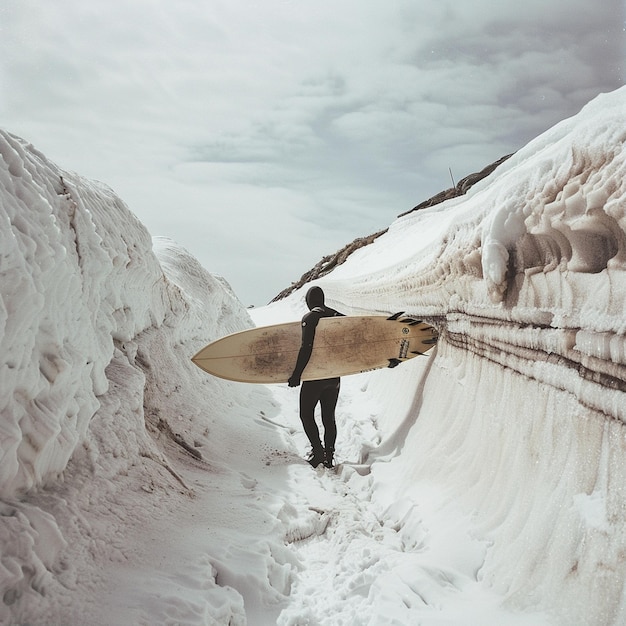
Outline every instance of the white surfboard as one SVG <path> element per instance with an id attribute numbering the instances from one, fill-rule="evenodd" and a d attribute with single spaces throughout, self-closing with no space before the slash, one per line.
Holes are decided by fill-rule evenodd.
<path id="1" fill-rule="evenodd" d="M 430 325 L 411 318 L 399 316 L 347 316 L 322 318 L 317 327 L 312 355 L 302 375 L 302 381 L 338 377 L 395 365 L 426 352 L 432 348 L 437 340 L 437 331 Z M 229 380 L 252 383 L 285 383 L 293 371 L 301 344 L 302 330 L 300 321 L 276 325 L 256 328 L 232 334 L 215 341 L 205 347 L 191 358 L 198 367 L 211 374 Z"/>

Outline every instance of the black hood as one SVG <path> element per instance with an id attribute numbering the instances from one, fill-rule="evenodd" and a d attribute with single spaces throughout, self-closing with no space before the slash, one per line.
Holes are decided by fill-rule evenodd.
<path id="1" fill-rule="evenodd" d="M 308 291 L 306 295 L 306 303 L 309 309 L 311 310 L 316 307 L 324 307 L 325 302 L 325 298 L 323 290 L 318 286 L 312 286 Z"/>

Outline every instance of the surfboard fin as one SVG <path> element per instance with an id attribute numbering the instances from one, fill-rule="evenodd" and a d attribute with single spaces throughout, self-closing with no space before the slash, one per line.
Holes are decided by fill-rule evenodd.
<path id="1" fill-rule="evenodd" d="M 394 368 L 403 362 L 399 359 L 395 358 L 391 358 L 387 360 L 389 361 L 388 369 L 389 368 Z"/>
<path id="2" fill-rule="evenodd" d="M 408 318 L 406 319 L 401 321 L 404 323 L 411 326 L 415 325 L 423 323 L 422 322 L 422 320 L 418 320 L 413 318 Z"/>
<path id="3" fill-rule="evenodd" d="M 409 316 L 403 319 L 399 319 L 405 314 L 402 310 L 388 317 L 387 320 L 392 321 L 400 321 L 400 322 L 411 326 L 416 325 L 423 323 L 422 321 Z"/>

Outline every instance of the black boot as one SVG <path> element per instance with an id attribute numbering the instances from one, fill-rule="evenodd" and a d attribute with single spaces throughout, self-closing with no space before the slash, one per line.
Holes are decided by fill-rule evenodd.
<path id="1" fill-rule="evenodd" d="M 324 466 L 328 468 L 333 468 L 334 466 L 334 450 L 331 448 L 327 448 L 325 452 Z"/>
<path id="2" fill-rule="evenodd" d="M 324 462 L 325 456 L 323 451 L 320 447 L 320 449 L 313 449 L 307 458 L 307 462 L 315 468 Z"/>

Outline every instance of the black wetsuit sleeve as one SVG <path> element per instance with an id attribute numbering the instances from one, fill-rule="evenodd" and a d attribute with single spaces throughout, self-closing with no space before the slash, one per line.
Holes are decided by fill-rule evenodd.
<path id="1" fill-rule="evenodd" d="M 295 386 L 299 383 L 303 372 L 312 354 L 316 328 L 320 318 L 320 316 L 314 312 L 310 312 L 302 319 L 302 340 L 295 367 L 289 382 Z"/>

